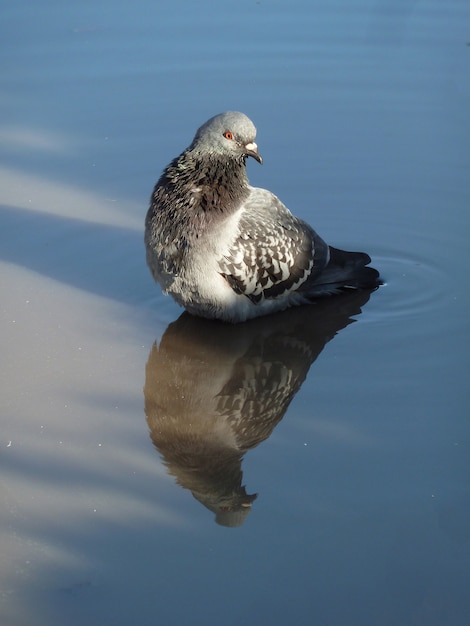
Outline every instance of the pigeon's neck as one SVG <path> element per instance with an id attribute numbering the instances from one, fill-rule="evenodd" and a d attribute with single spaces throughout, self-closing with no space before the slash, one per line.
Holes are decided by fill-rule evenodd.
<path id="1" fill-rule="evenodd" d="M 250 194 L 244 160 L 227 159 L 220 156 L 207 154 L 198 154 L 193 151 L 186 151 L 172 162 L 163 173 L 154 190 L 151 208 L 146 220 L 154 219 L 161 231 L 161 240 L 179 242 L 181 232 L 185 233 L 184 241 L 202 237 L 214 223 L 224 219 L 235 213 Z"/>
<path id="2" fill-rule="evenodd" d="M 199 210 L 211 214 L 230 214 L 237 210 L 249 194 L 248 178 L 246 174 L 245 161 L 242 157 L 238 160 L 217 154 L 209 154 L 187 153 L 187 159 L 183 161 L 183 167 L 188 167 L 188 174 L 187 181 L 191 183 L 191 194 L 197 189 L 198 200 L 197 205 Z"/>

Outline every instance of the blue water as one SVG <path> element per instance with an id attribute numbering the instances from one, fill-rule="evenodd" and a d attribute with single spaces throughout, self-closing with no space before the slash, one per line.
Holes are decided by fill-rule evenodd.
<path id="1" fill-rule="evenodd" d="M 465 2 L 315 1 L 214 3 L 97 2 L 7 2 L 1 8 L 0 143 L 1 434 L 0 439 L 0 613 L 2 625 L 104 625 L 314 624 L 320 626 L 465 626 L 470 616 L 470 492 L 468 238 L 470 111 L 470 6 Z M 346 298 L 231 329 L 189 319 L 153 283 L 145 265 L 142 230 L 150 192 L 163 167 L 189 144 L 197 127 L 212 115 L 227 109 L 244 111 L 254 121 L 264 165 L 248 164 L 252 184 L 270 189 L 334 246 L 367 251 L 387 283 L 367 299 Z"/>

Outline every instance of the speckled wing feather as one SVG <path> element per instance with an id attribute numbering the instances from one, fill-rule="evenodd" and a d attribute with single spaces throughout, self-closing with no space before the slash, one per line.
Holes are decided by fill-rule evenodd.
<path id="1" fill-rule="evenodd" d="M 249 198 L 245 201 L 239 223 L 239 234 L 229 251 L 219 263 L 221 273 L 236 293 L 245 295 L 254 303 L 284 295 L 296 290 L 310 278 L 314 277 L 324 268 L 328 261 L 328 246 L 315 232 L 312 228 L 301 220 L 293 216 L 277 197 L 267 190 L 252 188 Z"/>

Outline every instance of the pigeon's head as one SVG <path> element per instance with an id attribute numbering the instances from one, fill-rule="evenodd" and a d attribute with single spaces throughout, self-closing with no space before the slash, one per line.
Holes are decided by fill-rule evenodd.
<path id="1" fill-rule="evenodd" d="M 192 150 L 203 153 L 220 155 L 239 160 L 245 160 L 249 155 L 261 164 L 262 159 L 258 152 L 257 145 L 254 141 L 256 134 L 256 128 L 249 118 L 243 113 L 230 111 L 214 116 L 199 128 L 191 145 Z"/>

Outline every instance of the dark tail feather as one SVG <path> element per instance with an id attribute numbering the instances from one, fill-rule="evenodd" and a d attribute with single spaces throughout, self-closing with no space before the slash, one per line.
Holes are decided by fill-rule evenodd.
<path id="1" fill-rule="evenodd" d="M 327 294 L 332 294 L 347 289 L 375 289 L 382 283 L 380 279 L 379 272 L 375 269 L 367 265 L 372 261 L 368 254 L 359 252 L 349 252 L 337 249 L 330 246 L 330 259 L 328 264 L 315 281 L 311 283 L 309 291 L 312 296 Z"/>

